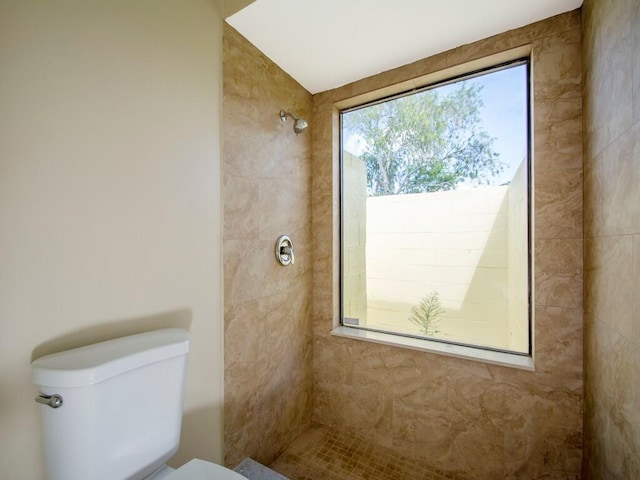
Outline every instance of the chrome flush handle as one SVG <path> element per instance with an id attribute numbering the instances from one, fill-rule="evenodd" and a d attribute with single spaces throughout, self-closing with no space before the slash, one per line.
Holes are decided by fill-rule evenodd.
<path id="1" fill-rule="evenodd" d="M 54 409 L 62 406 L 63 402 L 63 398 L 59 395 L 56 394 L 52 395 L 47 395 L 41 394 L 34 398 L 36 402 L 42 404 L 47 405 Z"/>

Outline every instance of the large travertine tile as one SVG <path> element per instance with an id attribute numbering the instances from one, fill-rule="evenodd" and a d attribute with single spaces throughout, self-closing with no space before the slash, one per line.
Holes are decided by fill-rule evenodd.
<path id="1" fill-rule="evenodd" d="M 548 174 L 557 170 L 575 169 L 582 168 L 582 101 L 581 97 L 557 99 L 542 99 L 536 103 L 536 113 L 533 126 L 534 134 L 534 172 L 547 172 Z"/>
<path id="2" fill-rule="evenodd" d="M 631 451 L 628 446 L 624 441 L 623 436 L 619 429 L 609 418 L 605 418 L 601 426 L 601 434 L 606 439 L 606 443 L 603 447 L 602 456 L 602 465 L 599 465 L 596 478 L 618 479 L 622 480 L 625 479 L 638 478 L 640 471 L 637 458 Z"/>
<path id="3" fill-rule="evenodd" d="M 589 406 L 598 408 L 593 408 L 587 411 L 585 415 L 586 419 L 594 418 L 598 415 L 608 415 L 612 405 L 609 387 L 609 375 L 612 368 L 616 368 L 609 362 L 604 362 L 596 364 L 594 361 L 592 368 L 587 371 L 586 378 L 588 390 L 586 397 L 590 402 Z M 594 356 L 594 358 L 606 358 L 610 356 L 615 347 L 615 344 L 619 337 L 617 332 L 603 323 L 595 320 L 592 327 L 589 331 L 588 343 L 590 346 L 588 353 Z"/>
<path id="4" fill-rule="evenodd" d="M 619 366 L 611 379 L 615 382 L 610 394 L 611 402 L 611 408 L 608 414 L 610 421 L 619 433 L 625 445 L 633 452 L 638 452 L 640 448 L 640 434 L 637 427 L 640 421 L 640 386 L 635 382 L 626 381 L 630 377 L 636 375 L 640 366 L 640 357 L 638 353 L 638 346 L 623 338 L 619 338 L 615 349 L 612 353 L 612 361 L 618 362 Z"/>
<path id="5" fill-rule="evenodd" d="M 583 261 L 582 255 L 583 241 L 581 237 L 577 238 L 560 238 L 542 239 L 537 242 L 535 261 L 535 267 L 537 271 L 549 274 L 570 275 L 581 277 Z M 539 304 L 545 304 L 540 302 Z"/>
<path id="6" fill-rule="evenodd" d="M 259 239 L 251 240 L 226 240 L 224 245 L 225 291 L 225 301 L 236 304 L 269 296 L 287 290 L 291 292 L 302 286 L 309 284 L 303 280 L 305 276 L 310 276 L 310 270 L 303 262 L 303 256 L 293 265 L 286 267 L 282 267 L 275 258 L 275 241 L 279 233 L 274 233 L 273 239 L 263 240 Z M 290 232 L 292 237 L 300 239 L 304 238 L 304 232 Z M 302 249 L 301 240 L 296 247 Z"/>
<path id="7" fill-rule="evenodd" d="M 237 99 L 225 97 L 225 107 L 233 111 L 224 117 L 226 121 L 224 135 L 226 145 L 233 144 L 233 148 L 226 148 L 223 160 L 223 168 L 225 174 L 254 179 L 270 179 L 287 178 L 300 182 L 305 177 L 309 177 L 310 136 L 306 134 L 296 136 L 292 131 L 290 126 L 281 122 L 277 114 L 271 114 L 279 108 L 278 103 L 272 102 L 266 108 L 265 115 L 269 115 L 268 121 L 261 118 L 257 121 L 242 115 L 242 107 L 247 101 L 243 99 Z M 246 138 L 248 132 L 251 132 L 250 139 Z M 302 111 L 299 115 L 306 115 Z"/>
<path id="8" fill-rule="evenodd" d="M 584 28 L 586 59 L 583 77 L 585 84 L 585 129 L 587 150 L 592 157 L 603 150 L 631 126 L 633 118 L 632 72 L 633 58 L 638 53 L 632 51 L 631 37 L 633 26 L 631 22 L 634 17 L 634 9 L 638 9 L 635 0 L 607 0 L 592 2 L 590 11 L 586 18 Z"/>
<path id="9" fill-rule="evenodd" d="M 293 232 L 304 232 L 310 229 L 310 217 L 308 213 L 311 208 L 310 181 L 306 178 L 293 181 L 289 178 L 280 178 L 263 182 L 256 186 L 259 193 L 258 199 L 260 218 L 256 218 L 260 233 L 259 238 L 274 241 L 279 236 L 278 232 L 287 232 L 293 236 Z M 307 260 L 311 265 L 312 259 L 309 255 Z M 292 236 L 292 241 L 296 244 L 297 239 Z"/>
<path id="10" fill-rule="evenodd" d="M 632 296 L 633 300 L 632 313 L 632 339 L 636 344 L 640 345 L 640 235 L 633 235 L 633 255 L 632 278 Z"/>
<path id="11" fill-rule="evenodd" d="M 258 203 L 258 188 L 259 182 L 255 179 L 230 175 L 224 175 L 223 192 L 229 192 L 225 197 L 225 207 L 224 224 L 226 239 L 240 239 L 252 236 L 257 236 L 259 233 L 259 226 L 257 221 L 260 212 L 255 208 Z M 232 194 L 240 191 L 245 192 L 244 195 Z"/>
<path id="12" fill-rule="evenodd" d="M 516 451 L 519 455 L 512 454 L 507 458 L 507 462 L 509 474 L 506 478 L 518 479 L 523 478 L 546 478 L 562 480 L 570 479 L 577 480 L 581 478 L 577 472 L 581 471 L 582 453 L 582 434 L 581 429 L 573 429 L 559 428 L 545 433 L 527 437 L 516 445 Z M 511 440 L 507 432 L 507 444 Z"/>
<path id="13" fill-rule="evenodd" d="M 626 337 L 632 337 L 633 299 L 633 287 L 632 283 L 633 275 L 632 257 L 633 253 L 633 238 L 629 236 L 615 236 L 592 239 L 593 247 L 590 252 L 592 256 L 586 300 L 589 304 L 597 320 L 611 327 Z"/>
<path id="14" fill-rule="evenodd" d="M 584 171 L 583 204 L 584 214 L 584 236 L 587 238 L 603 235 L 605 220 L 603 210 L 604 199 L 605 195 L 603 173 L 603 158 L 601 153 L 592 158 L 585 158 Z M 588 261 L 589 255 L 585 253 L 585 261 Z"/>
<path id="15" fill-rule="evenodd" d="M 511 462 L 522 464 L 525 460 L 522 456 L 517 454 L 506 445 L 505 436 L 505 431 L 485 418 L 470 417 L 456 423 L 466 423 L 466 428 L 455 436 L 452 441 L 450 458 L 452 463 L 458 463 L 457 468 L 473 476 L 484 478 L 502 478 L 507 470 L 507 460 L 510 456 Z"/>
<path id="16" fill-rule="evenodd" d="M 600 471 L 604 464 L 604 454 L 609 445 L 608 440 L 604 437 L 605 425 L 609 422 L 608 415 L 612 405 L 608 389 L 608 380 L 611 364 L 607 362 L 590 362 L 590 368 L 586 369 L 585 415 L 585 436 L 586 460 L 588 468 L 595 476 L 589 478 L 608 478 Z M 588 324 L 588 328 L 586 332 L 586 356 L 587 362 L 592 358 L 608 358 L 613 350 L 617 333 L 609 327 L 590 318 Z"/>
<path id="17" fill-rule="evenodd" d="M 622 135 L 613 143 L 602 152 L 602 162 L 603 188 L 608 194 L 603 198 L 604 234 L 609 235 L 630 234 L 640 232 L 640 122 Z"/>
<path id="18" fill-rule="evenodd" d="M 466 426 L 456 418 L 444 412 L 430 410 L 426 408 L 418 413 L 412 409 L 407 410 L 401 405 L 393 409 L 398 412 L 394 420 L 391 434 L 393 439 L 393 447 L 410 455 L 425 459 L 434 466 L 445 469 L 456 467 L 450 453 L 455 438 L 466 430 Z"/>
<path id="19" fill-rule="evenodd" d="M 580 309 L 582 305 L 582 261 L 583 243 L 582 239 L 543 239 L 535 242 L 535 267 L 534 271 L 535 291 L 535 305 L 551 306 Z M 545 332 L 536 331 L 536 335 L 545 335 Z"/>
<path id="20" fill-rule="evenodd" d="M 535 365 L 538 372 L 581 378 L 583 370 L 582 366 L 583 360 L 583 313 L 581 309 L 556 307 L 546 307 L 538 306 L 536 310 L 535 324 L 536 330 L 541 330 L 545 332 L 544 336 L 540 337 L 536 345 L 536 352 Z"/>
<path id="21" fill-rule="evenodd" d="M 447 58 L 445 54 L 440 54 L 429 58 L 429 62 L 420 61 L 405 65 L 380 74 L 368 77 L 350 85 L 350 93 L 347 98 L 377 90 L 384 87 L 400 83 L 408 78 L 414 78 L 429 74 L 441 70 L 447 66 Z M 345 95 L 347 91 L 341 89 L 340 94 Z"/>
<path id="22" fill-rule="evenodd" d="M 589 419 L 585 428 L 585 434 L 589 436 L 585 440 L 585 461 L 586 465 L 583 465 L 583 471 L 586 471 L 587 478 L 607 478 L 603 471 L 604 465 L 604 441 L 602 434 L 605 430 L 606 417 L 594 411 L 593 418 Z"/>
<path id="23" fill-rule="evenodd" d="M 534 41 L 532 51 L 532 61 L 535 69 L 534 86 L 537 101 L 553 100 L 557 101 L 561 99 L 572 98 L 582 98 L 581 66 L 581 28 L 573 28 L 551 35 L 543 37 Z"/>
<path id="24" fill-rule="evenodd" d="M 228 462 L 235 463 L 250 454 L 267 460 L 291 440 L 291 426 L 302 425 L 310 420 L 311 380 L 308 374 L 311 360 L 311 336 L 296 336 L 295 332 L 308 331 L 309 326 L 304 324 L 310 316 L 309 300 L 302 297 L 293 303 L 287 294 L 271 296 L 267 299 L 226 308 L 225 351 L 225 419 L 225 430 L 230 451 L 239 450 L 243 453 L 229 455 Z M 284 326 L 280 320 L 283 307 L 289 309 L 290 316 Z M 267 442 L 265 446 L 259 447 L 266 438 L 280 438 L 280 442 Z M 254 431 L 261 431 L 261 436 L 254 436 Z M 280 391 L 286 391 L 287 395 L 280 395 Z"/>
<path id="25" fill-rule="evenodd" d="M 634 123 L 640 121 L 640 57 L 637 52 L 640 52 L 640 29 L 636 26 L 640 25 L 640 8 L 636 5 L 634 9 L 632 6 L 632 19 L 631 17 L 632 33 L 631 57 L 633 72 L 633 87 L 634 115 L 633 114 Z"/>
<path id="26" fill-rule="evenodd" d="M 562 426 L 566 428 L 580 430 L 582 423 L 582 413 L 583 379 L 572 376 L 553 375 L 538 373 L 532 375 L 528 372 L 514 369 L 499 369 L 494 366 L 489 366 L 494 380 L 499 383 L 504 383 L 507 407 L 501 417 L 492 419 L 495 423 L 503 425 L 509 431 L 529 435 Z"/>
<path id="27" fill-rule="evenodd" d="M 322 418 L 328 426 L 350 433 L 358 433 L 365 437 L 374 439 L 380 444 L 389 446 L 392 416 L 392 400 L 390 392 L 386 392 L 381 395 L 374 385 L 368 387 L 331 384 L 315 381 L 314 386 L 314 419 Z"/>
<path id="28" fill-rule="evenodd" d="M 581 167 L 575 169 L 555 170 L 546 174 L 536 175 L 535 201 L 536 209 L 536 216 L 534 237 L 537 239 L 582 238 L 583 232 L 583 171 Z"/>

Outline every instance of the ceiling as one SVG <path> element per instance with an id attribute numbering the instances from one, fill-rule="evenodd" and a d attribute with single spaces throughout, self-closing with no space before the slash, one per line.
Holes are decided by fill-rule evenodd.
<path id="1" fill-rule="evenodd" d="M 313 94 L 331 89 L 450 49 L 581 7 L 582 0 L 257 0 L 227 19 L 228 23 Z"/>

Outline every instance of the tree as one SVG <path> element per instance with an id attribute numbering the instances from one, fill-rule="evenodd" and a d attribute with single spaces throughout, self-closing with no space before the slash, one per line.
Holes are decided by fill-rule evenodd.
<path id="1" fill-rule="evenodd" d="M 481 88 L 466 80 L 448 94 L 440 94 L 434 89 L 369 106 L 344 115 L 344 128 L 360 137 L 364 143 L 364 150 L 360 156 L 366 164 L 367 170 L 368 194 L 372 196 L 452 190 L 458 184 L 465 181 L 475 184 L 486 184 L 492 176 L 499 174 L 504 167 L 493 150 L 493 139 L 481 128 L 480 111 L 482 107 Z"/>

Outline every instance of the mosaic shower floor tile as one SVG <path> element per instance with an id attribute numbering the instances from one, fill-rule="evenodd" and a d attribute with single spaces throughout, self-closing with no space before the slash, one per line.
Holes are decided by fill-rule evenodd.
<path id="1" fill-rule="evenodd" d="M 423 461 L 404 456 L 388 448 L 373 444 L 349 434 L 334 431 L 328 428 L 314 425 L 290 445 L 269 467 L 292 480 L 469 480 L 468 476 L 443 472 L 428 465 Z"/>

